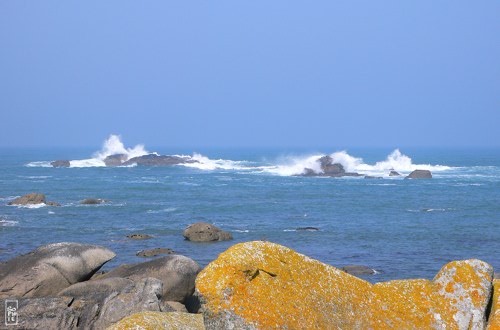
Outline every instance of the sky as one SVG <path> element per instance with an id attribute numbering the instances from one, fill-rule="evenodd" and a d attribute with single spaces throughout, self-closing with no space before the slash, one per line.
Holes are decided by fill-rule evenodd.
<path id="1" fill-rule="evenodd" d="M 98 146 L 111 134 L 120 134 L 128 146 L 143 143 L 150 146 L 201 147 L 333 147 L 338 145 L 358 147 L 451 146 L 500 146 L 500 2 L 496 0 L 474 1 L 453 0 L 385 1 L 359 0 L 319 1 L 156 1 L 48 1 L 2 0 L 0 7 L 0 147 Z"/>

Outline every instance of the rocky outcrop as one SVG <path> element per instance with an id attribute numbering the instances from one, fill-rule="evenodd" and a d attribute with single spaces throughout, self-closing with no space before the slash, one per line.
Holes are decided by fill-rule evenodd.
<path id="1" fill-rule="evenodd" d="M 74 243 L 58 243 L 42 246 L 29 253 L 10 260 L 0 265 L 0 298 L 23 297 L 38 297 L 54 295 L 63 289 L 75 283 L 87 280 L 105 263 L 115 257 L 114 253 L 104 247 Z"/>
<path id="2" fill-rule="evenodd" d="M 481 329 L 485 326 L 485 313 L 491 293 L 492 267 L 478 259 L 452 262 L 443 267 L 433 280 L 403 280 L 372 284 L 348 274 L 338 269 L 307 257 L 277 244 L 259 241 L 237 244 L 223 253 L 200 273 L 196 281 L 196 294 L 200 299 L 207 329 L 249 329 L 260 328 L 265 329 L 278 328 L 299 329 L 303 328 L 320 329 Z"/>
<path id="3" fill-rule="evenodd" d="M 193 160 L 189 157 L 172 156 L 152 154 L 142 156 L 134 157 L 122 163 L 122 165 L 126 166 L 134 164 L 141 166 L 168 166 L 181 164 L 188 163 L 194 163 L 198 161 Z"/>
<path id="4" fill-rule="evenodd" d="M 156 249 L 143 250 L 136 253 L 136 256 L 143 257 L 154 257 L 160 255 L 171 254 L 175 253 L 172 249 L 166 248 L 154 248 Z"/>
<path id="5" fill-rule="evenodd" d="M 105 165 L 111 167 L 116 166 L 120 166 L 127 160 L 128 156 L 124 154 L 114 154 L 116 155 L 111 155 L 106 157 L 104 160 Z"/>
<path id="6" fill-rule="evenodd" d="M 400 176 L 400 173 L 396 172 L 398 171 L 392 170 L 391 170 L 389 174 L 389 176 Z"/>
<path id="7" fill-rule="evenodd" d="M 232 235 L 228 232 L 221 230 L 215 226 L 208 223 L 202 222 L 198 222 L 189 226 L 184 230 L 183 235 L 187 240 L 198 242 L 203 242 L 224 241 L 233 239 Z"/>
<path id="8" fill-rule="evenodd" d="M 131 265 L 123 265 L 116 268 L 107 273 L 97 277 L 96 279 L 104 279 L 117 277 L 124 278 L 136 281 L 149 277 L 157 278 L 163 282 L 162 301 L 172 301 L 183 302 L 193 294 L 195 278 L 201 269 L 200 265 L 191 259 L 187 257 L 179 255 L 171 255 L 163 257 L 157 258 L 147 262 Z"/>
<path id="9" fill-rule="evenodd" d="M 7 204 L 10 205 L 18 205 L 22 206 L 31 205 L 44 204 L 48 206 L 60 206 L 60 204 L 55 202 L 48 202 L 47 203 L 45 194 L 37 193 L 30 193 L 28 194 L 23 196 L 15 199 Z"/>
<path id="10" fill-rule="evenodd" d="M 489 318 L 487 330 L 496 330 L 500 329 L 500 279 L 495 279 L 493 283 L 494 287 L 494 293 L 492 299 L 492 303 Z"/>
<path id="11" fill-rule="evenodd" d="M 77 329 L 80 316 L 79 312 L 71 308 L 73 301 L 73 299 L 69 297 L 45 297 L 41 298 L 29 298 L 19 299 L 18 306 L 17 315 L 19 315 L 18 321 L 19 321 L 18 325 L 10 328 L 17 329 Z"/>
<path id="12" fill-rule="evenodd" d="M 80 204 L 85 205 L 96 205 L 106 203 L 107 201 L 103 199 L 91 198 L 87 198 L 81 201 L 80 200 Z"/>
<path id="13" fill-rule="evenodd" d="M 371 275 L 376 274 L 376 271 L 366 266 L 360 265 L 348 265 L 341 268 L 344 272 L 348 273 L 355 276 L 366 275 Z"/>
<path id="14" fill-rule="evenodd" d="M 356 176 L 361 176 L 357 173 L 346 172 L 342 164 L 338 163 L 333 163 L 333 159 L 329 156 L 324 156 L 316 160 L 320 166 L 320 171 L 318 172 L 313 170 L 309 168 L 305 168 L 303 173 L 300 175 L 305 176 L 323 176 L 333 177 Z"/>
<path id="15" fill-rule="evenodd" d="M 404 178 L 406 179 L 428 179 L 432 178 L 432 175 L 430 171 L 428 170 L 414 170 L 414 171 L 409 174 L 409 175 Z"/>
<path id="16" fill-rule="evenodd" d="M 117 330 L 140 329 L 153 329 L 176 330 L 204 330 L 205 328 L 202 315 L 174 312 L 169 313 L 149 312 L 140 312 L 142 313 L 137 313 L 125 318 L 111 327 L 107 328 L 107 330 Z"/>
<path id="17" fill-rule="evenodd" d="M 365 179 L 383 179 L 382 177 L 376 176 L 365 175 L 364 178 Z"/>
<path id="18" fill-rule="evenodd" d="M 70 161 L 68 160 L 57 160 L 50 163 L 53 167 L 70 167 Z"/>

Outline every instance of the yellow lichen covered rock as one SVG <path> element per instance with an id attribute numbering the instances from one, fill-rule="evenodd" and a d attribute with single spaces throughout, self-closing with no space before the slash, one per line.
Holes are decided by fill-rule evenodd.
<path id="1" fill-rule="evenodd" d="M 482 261 L 472 260 L 453 262 L 443 267 L 433 281 L 423 280 L 400 280 L 373 285 L 333 267 L 309 258 L 283 246 L 267 242 L 256 241 L 235 245 L 222 254 L 199 274 L 196 281 L 196 291 L 201 300 L 206 326 L 210 329 L 272 329 L 276 328 L 299 329 L 434 329 L 483 329 L 485 320 L 484 315 L 491 291 L 492 267 Z"/>
<path id="2" fill-rule="evenodd" d="M 500 279 L 495 279 L 494 282 L 494 291 L 492 304 L 487 330 L 500 330 Z"/>
<path id="3" fill-rule="evenodd" d="M 203 321 L 203 317 L 199 314 L 191 314 L 179 312 L 142 312 L 133 314 L 123 319 L 117 323 L 106 329 L 109 330 L 186 330 L 201 330 L 205 329 Z"/>

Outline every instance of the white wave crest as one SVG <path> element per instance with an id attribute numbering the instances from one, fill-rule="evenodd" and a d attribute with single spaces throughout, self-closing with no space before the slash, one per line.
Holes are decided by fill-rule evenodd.
<path id="1" fill-rule="evenodd" d="M 7 227 L 14 226 L 19 223 L 17 222 L 19 221 L 16 221 L 0 219 L 0 227 Z"/>
<path id="2" fill-rule="evenodd" d="M 19 208 L 36 209 L 48 206 L 44 203 L 40 203 L 38 204 L 34 204 L 18 205 L 12 205 Z"/>
<path id="3" fill-rule="evenodd" d="M 103 160 L 107 157 L 112 155 L 123 154 L 127 156 L 127 160 L 131 158 L 137 157 L 149 154 L 145 149 L 144 145 L 140 144 L 137 145 L 132 148 L 125 148 L 120 136 L 118 135 L 110 135 L 108 139 L 104 142 L 101 150 L 93 154 L 93 158 L 96 159 Z"/>
<path id="4" fill-rule="evenodd" d="M 394 170 L 403 174 L 407 174 L 416 169 L 429 170 L 434 172 L 439 171 L 443 171 L 451 169 L 451 167 L 441 165 L 419 164 L 413 164 L 411 158 L 403 154 L 397 149 L 390 153 L 385 160 L 377 162 L 374 164 L 366 164 L 362 158 L 355 157 L 344 151 L 335 152 L 330 155 L 334 163 L 338 163 L 342 164 L 346 172 L 356 172 L 362 174 L 381 176 L 388 176 L 390 171 Z M 288 157 L 281 160 L 282 164 L 264 169 L 265 172 L 285 176 L 304 174 L 306 168 L 311 169 L 317 173 L 322 173 L 321 167 L 318 160 L 324 155 L 312 155 L 301 157 Z"/>
<path id="5" fill-rule="evenodd" d="M 31 162 L 25 165 L 27 167 L 52 167 L 51 162 L 52 161 L 33 161 L 35 162 Z"/>
<path id="6" fill-rule="evenodd" d="M 194 153 L 193 156 L 177 155 L 175 156 L 182 157 L 187 157 L 197 162 L 180 164 L 180 165 L 188 167 L 195 168 L 202 170 L 247 170 L 254 169 L 254 167 L 250 167 L 246 165 L 244 161 L 237 161 L 221 159 L 211 159 L 198 153 Z"/>

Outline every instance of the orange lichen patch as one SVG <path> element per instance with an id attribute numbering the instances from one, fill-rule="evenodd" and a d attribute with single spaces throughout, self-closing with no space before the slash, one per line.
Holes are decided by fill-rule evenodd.
<path id="1" fill-rule="evenodd" d="M 494 291 L 492 305 L 490 314 L 488 324 L 487 330 L 500 330 L 500 279 L 495 279 L 493 283 L 494 285 Z"/>
<path id="2" fill-rule="evenodd" d="M 433 281 L 423 280 L 411 280 L 393 281 L 374 285 L 279 245 L 267 242 L 249 242 L 235 245 L 220 255 L 218 259 L 208 265 L 198 276 L 196 283 L 197 294 L 201 297 L 206 324 L 208 328 L 241 327 L 254 327 L 260 329 L 284 328 L 293 329 L 307 328 L 312 329 L 338 328 L 347 329 L 425 329 L 434 328 L 461 329 L 464 323 L 481 328 L 481 321 L 472 315 L 477 311 L 484 315 L 488 297 L 491 266 L 478 260 L 470 260 L 452 263 L 444 267 Z"/>
<path id="3" fill-rule="evenodd" d="M 117 323 L 107 328 L 107 330 L 128 330 L 132 329 L 137 330 L 201 330 L 205 329 L 202 316 L 198 314 L 191 314 L 179 312 L 141 312 L 139 313 L 133 314 L 123 319 Z"/>

